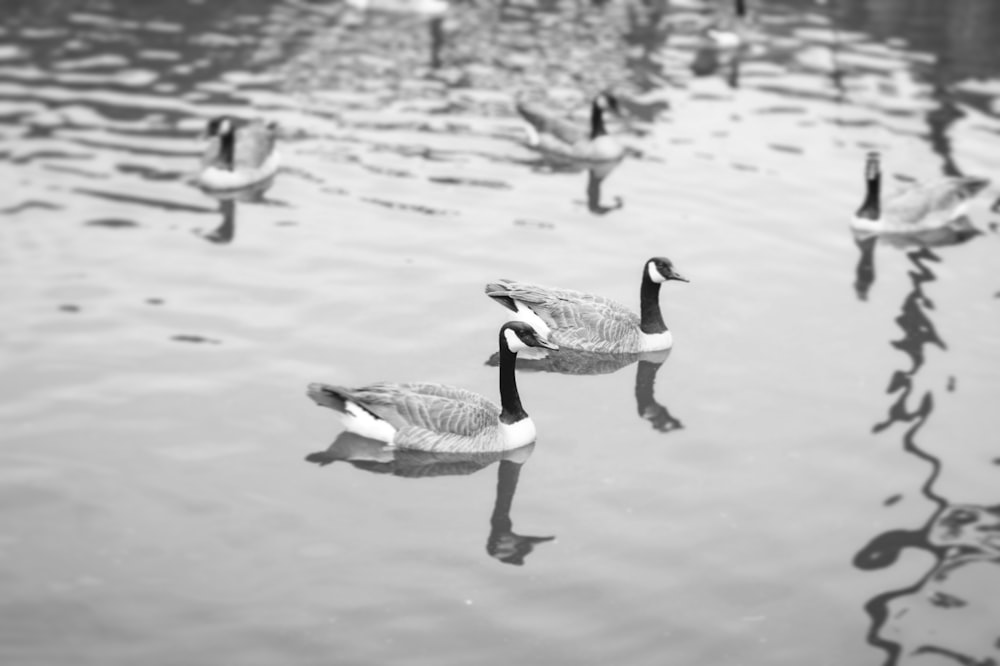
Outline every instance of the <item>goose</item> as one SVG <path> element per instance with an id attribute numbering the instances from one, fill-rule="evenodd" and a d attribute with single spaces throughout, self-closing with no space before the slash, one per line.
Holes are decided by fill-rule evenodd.
<path id="1" fill-rule="evenodd" d="M 202 157 L 202 169 L 197 178 L 197 183 L 203 188 L 210 191 L 238 190 L 259 185 L 275 175 L 280 165 L 280 158 L 275 146 L 277 129 L 275 124 L 258 121 L 247 122 L 238 120 L 230 116 L 219 116 L 208 121 L 205 134 L 208 141 Z"/>
<path id="2" fill-rule="evenodd" d="M 968 177 L 952 177 L 925 184 L 912 185 L 883 202 L 881 198 L 881 173 L 879 152 L 868 152 L 865 169 L 866 191 L 863 203 L 852 219 L 850 226 L 854 232 L 881 234 L 917 234 L 947 227 L 956 222 L 966 214 L 969 200 L 990 184 L 988 179 Z"/>
<path id="3" fill-rule="evenodd" d="M 516 101 L 516 109 L 526 124 L 527 142 L 530 147 L 556 160 L 591 168 L 599 178 L 604 178 L 626 155 L 626 147 L 616 138 L 608 134 L 605 122 L 605 112 L 620 113 L 617 97 L 604 90 L 592 100 L 589 129 L 585 129 L 574 122 L 537 105 L 520 100 Z"/>
<path id="4" fill-rule="evenodd" d="M 748 23 L 745 0 L 734 0 L 734 8 L 732 13 L 726 12 L 721 13 L 712 24 L 705 28 L 704 35 L 716 48 L 724 50 L 738 49 L 746 42 L 747 22 Z"/>
<path id="5" fill-rule="evenodd" d="M 338 412 L 347 430 L 393 447 L 442 452 L 466 453 L 516 449 L 536 441 L 536 427 L 522 407 L 515 379 L 516 353 L 530 347 L 558 348 L 528 324 L 510 320 L 499 329 L 499 345 L 501 357 L 499 372 L 500 408 L 480 394 L 452 386 L 429 383 L 378 383 L 358 388 L 348 388 L 318 383 L 309 384 L 308 394 L 317 404 L 331 408 Z"/>
<path id="6" fill-rule="evenodd" d="M 346 4 L 359 11 L 370 11 L 395 14 L 403 14 L 436 17 L 444 15 L 449 9 L 449 3 L 445 0 L 346 0 Z"/>
<path id="7" fill-rule="evenodd" d="M 606 353 L 639 353 L 663 350 L 672 347 L 672 335 L 663 321 L 658 298 L 661 284 L 669 280 L 689 281 L 675 271 L 670 260 L 662 257 L 654 257 L 644 262 L 640 292 L 640 315 L 635 314 L 624 306 L 606 298 L 578 291 L 533 285 L 505 279 L 486 285 L 485 291 L 488 296 L 515 313 L 517 319 L 530 323 L 541 334 L 563 348 Z"/>

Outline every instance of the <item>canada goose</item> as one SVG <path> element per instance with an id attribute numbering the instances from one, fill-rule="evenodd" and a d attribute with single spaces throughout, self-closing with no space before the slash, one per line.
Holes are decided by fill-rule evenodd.
<path id="1" fill-rule="evenodd" d="M 704 35 L 716 48 L 724 50 L 736 49 L 744 45 L 746 40 L 747 22 L 747 16 L 745 0 L 734 0 L 734 7 L 732 12 L 721 12 L 714 22 L 704 29 Z"/>
<path id="2" fill-rule="evenodd" d="M 416 15 L 430 17 L 441 16 L 449 10 L 449 3 L 445 0 L 346 0 L 346 4 L 359 11 L 370 11 L 386 13 Z"/>
<path id="3" fill-rule="evenodd" d="M 238 120 L 230 116 L 220 116 L 211 119 L 207 124 L 205 134 L 208 141 L 202 157 L 202 169 L 197 178 L 197 183 L 207 191 L 236 190 L 260 184 L 276 174 L 280 161 L 276 147 L 276 125 L 257 121 L 247 122 Z"/>
<path id="4" fill-rule="evenodd" d="M 540 334 L 548 337 L 561 347 L 586 351 L 613 353 L 649 352 L 671 348 L 672 336 L 663 320 L 658 300 L 660 285 L 667 280 L 689 281 L 675 271 L 669 259 L 655 256 L 644 263 L 640 292 L 640 315 L 635 314 L 624 306 L 606 298 L 572 290 L 545 287 L 508 280 L 502 280 L 486 285 L 486 294 L 515 313 L 518 319 L 531 323 Z"/>
<path id="5" fill-rule="evenodd" d="M 529 146 L 553 159 L 592 169 L 597 177 L 603 178 L 624 158 L 626 149 L 622 142 L 608 134 L 605 122 L 605 112 L 610 111 L 619 115 L 619 106 L 617 98 L 609 92 L 603 91 L 592 100 L 589 129 L 585 129 L 574 122 L 537 105 L 518 100 L 515 107 L 526 123 Z"/>
<path id="6" fill-rule="evenodd" d="M 913 234 L 946 227 L 965 215 L 969 200 L 991 183 L 986 178 L 958 177 L 945 178 L 931 183 L 912 185 L 885 201 L 881 202 L 881 177 L 879 152 L 868 152 L 865 169 L 866 191 L 864 200 L 851 222 L 851 227 L 854 231 L 882 234 Z"/>
<path id="7" fill-rule="evenodd" d="M 317 383 L 308 385 L 308 395 L 320 405 L 330 407 L 339 413 L 347 430 L 398 448 L 409 448 L 427 451 L 467 453 L 515 449 L 534 442 L 536 434 L 535 425 L 522 407 L 515 379 L 515 363 L 517 352 L 530 347 L 559 348 L 528 325 L 517 321 L 504 323 L 499 332 L 500 365 L 499 372 L 501 408 L 475 392 L 446 385 L 426 383 L 378 383 L 358 388 L 347 388 Z"/>

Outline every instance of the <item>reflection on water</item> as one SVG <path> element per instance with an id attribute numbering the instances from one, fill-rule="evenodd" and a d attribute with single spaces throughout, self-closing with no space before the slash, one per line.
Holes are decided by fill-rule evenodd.
<path id="1" fill-rule="evenodd" d="M 203 235 L 206 241 L 217 244 L 227 244 L 233 241 L 236 230 L 237 206 L 245 204 L 262 203 L 266 201 L 264 194 L 274 185 L 275 175 L 263 181 L 247 188 L 225 191 L 204 191 L 205 194 L 218 201 L 221 221 L 215 228 Z"/>
<path id="2" fill-rule="evenodd" d="M 640 417 L 650 422 L 655 430 L 666 433 L 683 428 L 681 421 L 672 415 L 666 406 L 656 400 L 654 392 L 657 374 L 670 354 L 670 350 L 637 354 L 601 353 L 569 349 L 561 349 L 542 353 L 523 353 L 518 356 L 516 370 L 524 372 L 542 372 L 572 375 L 598 375 L 614 373 L 637 362 L 634 390 L 637 411 Z M 499 365 L 499 353 L 494 353 L 485 363 L 494 368 Z"/>
<path id="3" fill-rule="evenodd" d="M 995 280 L 995 215 L 919 235 L 846 236 L 839 212 L 855 204 L 856 157 L 869 149 L 891 155 L 898 181 L 1000 171 L 1000 5 L 994 0 L 910 3 L 893 0 L 757 0 L 753 40 L 744 48 L 722 48 L 702 32 L 726 1 L 662 0 L 452 2 L 445 17 L 367 10 L 334 0 L 48 0 L 6 3 L 0 47 L 0 289 L 4 311 L 0 431 L 3 440 L 0 659 L 13 663 L 176 661 L 186 663 L 389 663 L 433 654 L 435 664 L 511 663 L 809 663 L 818 653 L 844 663 L 997 662 L 998 549 L 995 477 L 976 478 L 996 453 L 971 461 L 967 449 L 992 439 L 988 408 L 949 423 L 947 407 L 980 404 L 954 386 L 974 377 L 988 393 L 998 387 Z M 539 376 L 532 411 L 544 441 L 517 505 L 534 519 L 559 526 L 560 538 L 524 570 L 490 565 L 475 549 L 444 549 L 439 506 L 481 527 L 488 510 L 450 492 L 452 483 L 493 492 L 474 472 L 498 464 L 486 551 L 499 561 L 516 565 L 553 537 L 516 534 L 510 514 L 524 459 L 396 452 L 345 433 L 311 462 L 374 472 L 312 474 L 291 448 L 318 419 L 300 405 L 299 386 L 320 370 L 345 377 L 391 369 L 409 377 L 442 372 L 459 385 L 493 386 L 475 341 L 491 315 L 474 288 L 488 275 L 534 273 L 545 283 L 606 282 L 607 293 L 629 288 L 617 271 L 648 248 L 667 246 L 706 276 L 706 290 L 678 296 L 676 315 L 688 333 L 672 359 L 555 355 L 517 367 L 568 376 Z M 230 199 L 192 187 L 205 119 L 224 114 L 279 122 L 286 167 L 274 182 Z M 590 98 L 613 89 L 623 112 L 608 122 L 629 153 L 611 175 L 551 163 L 525 146 L 514 100 L 535 94 L 584 126 Z M 907 363 L 889 377 L 889 412 L 874 428 L 878 441 L 902 441 L 905 462 L 843 452 L 878 392 L 857 391 L 857 377 L 900 353 Z M 919 495 L 920 519 L 871 529 L 858 512 L 889 478 L 898 510 Z M 379 508 L 357 519 L 378 491 L 390 506 L 420 505 L 429 518 L 402 543 L 414 517 Z M 904 334 L 889 347 L 872 341 L 859 316 L 896 321 Z M 941 483 L 951 472 L 984 497 L 960 497 Z M 662 374 L 683 424 L 655 395 Z M 948 383 L 931 371 L 942 354 L 957 367 Z M 861 533 L 845 541 L 817 517 Z M 928 292 L 956 285 L 936 310 Z M 448 478 L 411 484 L 375 475 Z M 909 552 L 931 559 L 916 573 Z M 579 556 L 546 559 L 564 545 Z M 851 267 L 858 304 L 844 285 Z M 980 353 L 959 358 L 971 337 Z M 635 439 L 624 454 L 610 443 Z M 843 545 L 859 552 L 851 569 Z"/>
<path id="4" fill-rule="evenodd" d="M 889 393 L 896 395 L 885 421 L 874 426 L 874 432 L 882 432 L 897 424 L 904 427 L 902 450 L 928 463 L 931 470 L 920 492 L 937 507 L 922 530 L 890 530 L 876 537 L 856 555 L 854 565 L 867 571 L 892 566 L 904 548 L 915 548 L 933 555 L 933 565 L 912 585 L 878 595 L 865 604 L 873 623 L 868 641 L 886 651 L 889 665 L 911 663 L 924 655 L 938 655 L 963 664 L 992 664 L 1000 638 L 994 619 L 1000 615 L 1000 507 L 953 504 L 936 493 L 934 486 L 941 472 L 941 460 L 920 447 L 917 437 L 932 415 L 935 403 L 932 390 L 915 396 L 915 380 L 925 363 L 927 346 L 947 349 L 928 312 L 933 306 L 924 288 L 936 279 L 929 263 L 941 261 L 927 246 L 906 255 L 914 268 L 909 274 L 912 283 L 896 320 L 904 336 L 890 344 L 908 357 L 911 367 L 895 371 L 889 383 Z M 954 377 L 949 382 L 949 392 L 954 386 Z"/>
<path id="5" fill-rule="evenodd" d="M 473 474 L 495 463 L 499 463 L 495 498 L 490 520 L 490 530 L 486 546 L 487 554 L 501 562 L 520 566 L 537 545 L 554 540 L 555 536 L 531 536 L 514 533 L 510 513 L 522 466 L 527 461 L 534 449 L 534 444 L 513 451 L 478 453 L 454 453 L 432 452 L 389 447 L 380 442 L 345 431 L 339 434 L 327 449 L 309 454 L 305 459 L 322 467 L 343 460 L 359 470 L 408 478 L 424 478 Z"/>

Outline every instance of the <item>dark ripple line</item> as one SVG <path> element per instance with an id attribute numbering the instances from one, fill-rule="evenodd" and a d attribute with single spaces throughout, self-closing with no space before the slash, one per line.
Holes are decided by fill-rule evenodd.
<path id="1" fill-rule="evenodd" d="M 216 210 L 204 207 L 136 196 L 102 191 L 85 188 L 74 188 L 75 192 L 90 195 L 99 198 L 114 201 L 142 205 L 170 211 L 180 211 L 212 214 L 216 214 Z"/>

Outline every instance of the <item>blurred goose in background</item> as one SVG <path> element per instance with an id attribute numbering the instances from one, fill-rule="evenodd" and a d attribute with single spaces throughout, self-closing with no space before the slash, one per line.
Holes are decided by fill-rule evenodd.
<path id="1" fill-rule="evenodd" d="M 474 392 L 446 385 L 426 383 L 380 383 L 358 388 L 348 388 L 317 383 L 309 385 L 308 394 L 317 404 L 331 408 L 338 412 L 347 430 L 367 438 L 377 440 L 394 447 L 440 452 L 466 453 L 511 450 L 535 442 L 536 426 L 522 407 L 515 379 L 515 364 L 517 352 L 531 347 L 558 348 L 528 324 L 513 320 L 504 324 L 499 331 L 500 362 L 499 366 L 501 407 Z"/>
<path id="2" fill-rule="evenodd" d="M 449 10 L 449 3 L 445 0 L 345 0 L 345 4 L 359 11 L 373 11 L 377 12 L 415 15 L 430 18 L 443 16 Z"/>
<path id="3" fill-rule="evenodd" d="M 746 44 L 748 25 L 748 20 L 745 0 L 733 0 L 734 4 L 732 11 L 724 10 L 719 13 L 713 22 L 704 29 L 704 36 L 717 48 L 723 50 L 737 49 Z"/>
<path id="4" fill-rule="evenodd" d="M 515 108 L 526 124 L 528 146 L 551 158 L 578 166 L 590 168 L 595 177 L 602 179 L 622 160 L 626 153 L 626 147 L 620 140 L 608 134 L 605 122 L 606 112 L 620 113 L 618 100 L 611 92 L 603 91 L 592 100 L 589 127 L 585 128 L 576 122 L 541 106 L 518 99 Z"/>
<path id="5" fill-rule="evenodd" d="M 965 177 L 949 177 L 925 184 L 912 184 L 883 202 L 881 196 L 881 180 L 880 157 L 879 152 L 868 152 L 865 169 L 866 191 L 864 201 L 851 221 L 851 229 L 857 233 L 888 234 L 919 234 L 942 229 L 956 223 L 966 214 L 969 200 L 990 184 L 988 179 Z"/>
<path id="6" fill-rule="evenodd" d="M 609 299 L 578 291 L 534 285 L 505 279 L 486 285 L 485 291 L 488 296 L 513 312 L 518 319 L 529 323 L 542 335 L 564 348 L 607 353 L 638 353 L 669 349 L 672 344 L 672 335 L 663 320 L 659 304 L 660 285 L 668 280 L 689 281 L 675 271 L 670 260 L 662 257 L 654 257 L 644 262 L 640 290 L 640 315 L 635 314 L 624 306 Z"/>
<path id="7" fill-rule="evenodd" d="M 276 175 L 281 162 L 276 147 L 276 124 L 259 121 L 242 121 L 230 116 L 220 116 L 211 119 L 207 124 L 205 134 L 207 142 L 202 158 L 202 168 L 196 179 L 199 186 L 210 191 L 237 190 L 261 184 Z"/>

